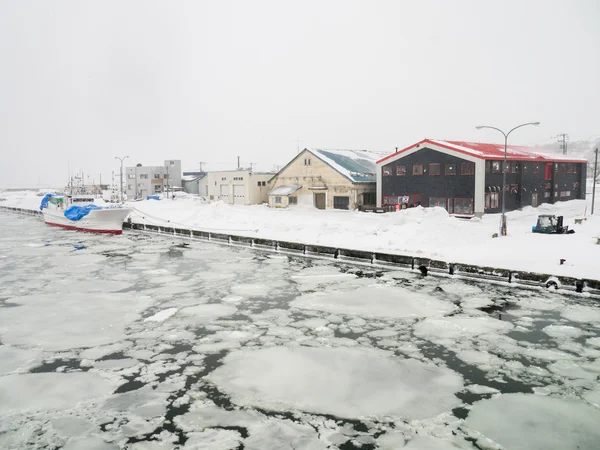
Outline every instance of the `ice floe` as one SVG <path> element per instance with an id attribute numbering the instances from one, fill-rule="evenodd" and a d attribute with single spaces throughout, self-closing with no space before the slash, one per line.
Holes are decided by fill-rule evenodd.
<path id="1" fill-rule="evenodd" d="M 468 427 L 508 449 L 547 450 L 586 449 L 596 449 L 600 440 L 600 410 L 582 403 L 572 400 L 529 394 L 504 394 L 491 399 L 478 402 L 474 404 L 466 421 Z"/>
<path id="2" fill-rule="evenodd" d="M 380 415 L 389 415 L 407 419 L 430 417 L 448 410 L 461 403 L 454 394 L 462 389 L 462 378 L 451 370 L 411 359 L 400 360 L 385 352 L 371 349 L 357 348 L 274 347 L 258 350 L 241 350 L 230 353 L 224 360 L 224 364 L 208 375 L 208 379 L 230 394 L 237 405 L 256 406 L 276 410 L 300 410 L 351 418 Z M 421 389 L 424 385 L 428 386 L 426 392 Z"/>

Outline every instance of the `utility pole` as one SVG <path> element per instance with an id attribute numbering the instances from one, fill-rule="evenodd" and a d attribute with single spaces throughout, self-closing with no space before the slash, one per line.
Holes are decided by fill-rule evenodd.
<path id="1" fill-rule="evenodd" d="M 237 156 L 237 169 L 240 169 L 240 156 Z"/>
<path id="2" fill-rule="evenodd" d="M 595 150 L 595 162 L 594 166 L 593 185 L 592 202 L 591 215 L 595 214 L 594 213 L 595 193 L 596 183 L 597 171 L 598 157 L 598 153 L 599 149 L 597 147 Z"/>
<path id="3" fill-rule="evenodd" d="M 563 154 L 567 155 L 567 144 L 569 136 L 565 133 L 561 133 L 563 134 L 559 134 L 555 137 L 557 138 L 560 145 L 560 149 L 561 149 Z"/>
<path id="4" fill-rule="evenodd" d="M 124 198 L 123 197 L 123 163 L 125 159 L 129 158 L 128 156 L 120 157 L 115 156 L 115 159 L 119 159 L 120 161 L 120 203 L 123 203 Z"/>

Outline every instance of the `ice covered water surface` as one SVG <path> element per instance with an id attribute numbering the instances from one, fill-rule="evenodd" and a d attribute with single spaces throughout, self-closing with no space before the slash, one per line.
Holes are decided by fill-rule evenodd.
<path id="1" fill-rule="evenodd" d="M 600 441 L 600 410 L 577 401 L 568 399 L 546 397 L 541 395 L 505 394 L 492 399 L 479 402 L 474 405 L 466 422 L 467 426 L 508 449 L 549 450 L 582 449 L 597 449 Z"/>
<path id="2" fill-rule="evenodd" d="M 405 419 L 423 419 L 449 410 L 461 402 L 453 395 L 463 388 L 462 377 L 448 369 L 410 359 L 399 359 L 386 352 L 371 349 L 355 348 L 274 347 L 260 350 L 241 350 L 230 353 L 224 360 L 224 364 L 209 375 L 208 379 L 230 394 L 237 405 L 256 406 L 276 410 L 298 410 L 328 414 L 349 418 L 381 415 L 394 416 Z"/>
<path id="3" fill-rule="evenodd" d="M 457 308 L 451 303 L 429 295 L 410 291 L 402 287 L 379 285 L 375 284 L 347 291 L 341 290 L 320 292 L 302 295 L 290 304 L 295 307 L 305 309 L 310 309 L 333 313 L 338 313 L 371 318 L 379 317 L 400 318 L 439 316 L 453 312 Z"/>

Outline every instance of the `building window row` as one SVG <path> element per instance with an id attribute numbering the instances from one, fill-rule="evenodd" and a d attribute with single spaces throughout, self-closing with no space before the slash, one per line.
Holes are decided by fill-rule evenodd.
<path id="1" fill-rule="evenodd" d="M 258 181 L 257 184 L 258 187 L 265 186 L 266 186 L 266 181 Z"/>
<path id="2" fill-rule="evenodd" d="M 471 162 L 461 163 L 460 170 L 460 175 L 474 175 L 475 171 L 475 164 Z M 441 176 L 441 163 L 430 163 L 428 166 L 428 172 L 429 176 Z M 425 172 L 424 166 L 426 165 L 419 163 L 412 165 L 412 176 L 423 176 Z M 444 164 L 444 175 L 449 176 L 453 176 L 457 174 L 457 164 Z M 404 165 L 398 165 L 396 168 L 396 176 L 407 176 L 407 167 Z M 383 167 L 383 176 L 390 176 L 393 174 L 391 165 L 387 167 Z"/>
<path id="3" fill-rule="evenodd" d="M 561 191 L 560 194 L 561 199 L 563 197 L 570 197 L 571 195 L 571 191 Z"/>

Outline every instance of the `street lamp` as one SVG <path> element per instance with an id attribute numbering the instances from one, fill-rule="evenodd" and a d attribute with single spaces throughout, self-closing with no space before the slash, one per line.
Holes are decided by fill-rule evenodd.
<path id="1" fill-rule="evenodd" d="M 123 161 L 128 158 L 128 156 L 120 157 L 115 156 L 117 157 L 114 158 L 120 160 L 120 202 L 123 203 Z"/>
<path id="2" fill-rule="evenodd" d="M 500 234 L 503 236 L 507 236 L 507 226 L 505 212 L 506 181 L 507 165 L 507 144 L 508 136 L 515 130 L 522 127 L 529 125 L 538 126 L 541 122 L 530 122 L 521 124 L 513 128 L 507 133 L 498 128 L 490 126 L 482 125 L 484 126 L 476 126 L 476 129 L 482 129 L 486 128 L 491 129 L 498 131 L 503 134 L 505 142 L 504 145 L 504 166 L 503 171 L 502 194 L 502 210 L 500 230 Z"/>

